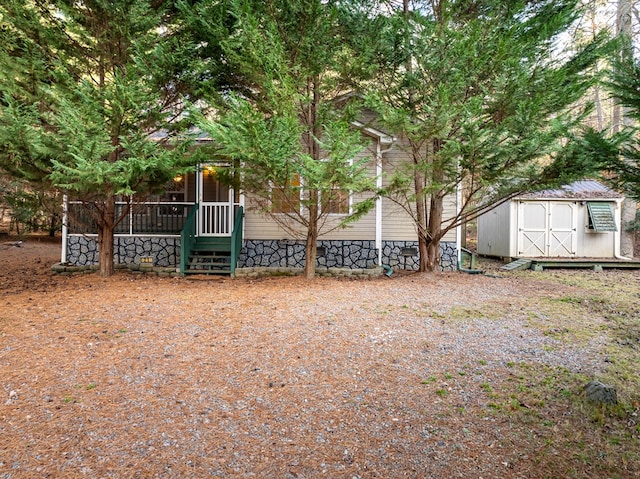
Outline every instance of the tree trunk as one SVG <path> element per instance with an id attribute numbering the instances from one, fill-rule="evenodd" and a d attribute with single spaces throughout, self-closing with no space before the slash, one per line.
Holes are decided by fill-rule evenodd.
<path id="1" fill-rule="evenodd" d="M 421 169 L 423 161 L 418 145 L 411 144 L 414 168 L 414 184 L 416 207 L 416 222 L 418 237 L 418 251 L 419 255 L 418 272 L 424 272 L 428 271 L 427 266 L 428 249 L 427 247 L 429 240 L 427 221 L 426 194 L 425 191 L 425 174 Z"/>
<path id="2" fill-rule="evenodd" d="M 315 270 L 317 254 L 318 224 L 317 226 L 317 207 L 313 207 L 313 203 L 309 210 L 309 225 L 307 231 L 305 254 L 305 277 L 308 279 L 313 279 L 315 275 Z"/>
<path id="3" fill-rule="evenodd" d="M 429 213 L 427 227 L 427 252 L 425 262 L 425 272 L 440 272 L 440 241 L 442 237 L 442 222 L 444 207 L 444 201 L 445 193 L 441 190 L 431 192 L 430 197 Z M 433 184 L 439 185 L 444 183 L 444 173 L 438 161 L 437 154 L 440 150 L 442 143 L 440 139 L 434 139 L 432 143 L 433 164 L 432 165 L 432 178 Z"/>
<path id="4" fill-rule="evenodd" d="M 621 220 L 620 251 L 622 256 L 629 257 L 635 257 L 634 245 L 635 233 L 628 230 L 629 225 L 635 221 L 637 209 L 637 203 L 633 200 L 628 198 L 623 201 L 621 211 Z M 623 46 L 622 53 L 623 57 L 632 58 L 633 53 L 632 38 L 633 33 L 632 28 L 632 14 L 633 0 L 618 0 L 616 19 L 617 34 L 627 35 Z M 626 113 L 624 108 L 618 104 L 614 108 L 614 115 L 613 124 L 614 132 L 619 131 L 622 126 L 631 126 L 633 122 Z"/>
<path id="5" fill-rule="evenodd" d="M 111 196 L 105 201 L 103 213 L 100 221 L 98 225 L 99 269 L 99 275 L 102 277 L 108 277 L 113 275 L 114 271 L 114 237 L 115 215 L 115 197 Z"/>
<path id="6" fill-rule="evenodd" d="M 419 256 L 418 271 L 421 272 L 427 272 L 428 270 L 429 244 L 430 242 L 428 237 L 424 234 L 418 233 L 418 252 Z"/>
<path id="7" fill-rule="evenodd" d="M 308 280 L 314 278 L 316 265 L 318 230 L 319 196 L 318 191 L 313 190 L 309 190 L 307 235 L 306 239 L 305 276 Z M 320 80 L 317 76 L 309 79 L 307 84 L 311 86 L 312 94 L 312 100 L 308 108 L 308 125 L 310 132 L 307 138 L 307 150 L 314 161 L 322 161 L 320 147 L 318 140 L 321 136 L 322 132 L 322 127 L 318 115 L 318 107 L 321 101 Z"/>
<path id="8" fill-rule="evenodd" d="M 636 221 L 637 203 L 633 199 L 628 197 L 623 200 L 621 207 L 621 224 L 620 247 L 620 254 L 625 257 L 634 258 L 635 256 L 635 232 L 629 228 Z"/>
<path id="9" fill-rule="evenodd" d="M 57 229 L 59 216 L 55 213 L 50 216 L 49 221 L 49 232 L 48 230 L 49 237 L 54 237 Z"/>
<path id="10" fill-rule="evenodd" d="M 428 226 L 429 236 L 427 243 L 426 272 L 440 272 L 440 242 L 442 235 L 442 219 L 444 206 L 444 196 L 438 192 L 431 195 Z"/>

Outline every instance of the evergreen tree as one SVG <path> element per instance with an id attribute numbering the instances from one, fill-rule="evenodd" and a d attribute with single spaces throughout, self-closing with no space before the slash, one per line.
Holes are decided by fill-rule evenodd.
<path id="1" fill-rule="evenodd" d="M 628 119 L 626 126 L 615 138 L 624 140 L 620 156 L 616 156 L 611 163 L 608 178 L 615 186 L 624 191 L 634 199 L 640 200 L 640 142 L 638 138 L 640 118 L 640 63 L 629 55 L 615 64 L 609 86 L 615 98 L 624 109 L 625 115 Z"/>
<path id="2" fill-rule="evenodd" d="M 229 9 L 235 20 L 232 33 L 222 47 L 230 69 L 238 74 L 236 88 L 212 100 L 217 108 L 213 121 L 202 118 L 200 126 L 211 134 L 220 154 L 236 161 L 235 186 L 251 193 L 253 204 L 292 234 L 306 240 L 305 275 L 310 278 L 315 274 L 317 240 L 322 233 L 345 226 L 370 210 L 374 204 L 373 195 L 349 205 L 347 195 L 372 190 L 375 184 L 366 171 L 366 159 L 361 154 L 364 147 L 362 134 L 350 126 L 358 111 L 355 98 L 344 94 L 351 93 L 350 83 L 357 65 L 356 51 L 345 42 L 339 5 L 334 1 L 310 0 L 230 1 Z M 329 217 L 334 212 L 342 213 L 339 222 Z M 207 17 L 203 11 L 196 11 L 198 18 Z"/>
<path id="3" fill-rule="evenodd" d="M 601 35 L 575 53 L 563 51 L 560 37 L 580 14 L 575 0 L 552 0 L 412 1 L 405 0 L 401 11 L 391 1 L 384 14 L 369 10 L 364 17 L 372 19 L 369 29 L 363 31 L 372 68 L 368 99 L 389 129 L 403 136 L 408 146 L 410 161 L 400 167 L 386 181 L 386 194 L 412 214 L 418 233 L 421 271 L 434 271 L 438 269 L 439 243 L 446 233 L 497 204 L 525 190 L 540 189 L 564 183 L 594 172 L 593 152 L 597 134 L 582 135 L 578 127 L 588 107 L 575 106 L 595 80 L 589 69 L 607 50 L 608 44 Z M 464 191 L 458 215 L 444 218 L 444 198 L 460 190 Z M 376 11 L 384 11 L 382 1 Z"/>
<path id="4" fill-rule="evenodd" d="M 185 93 L 194 89 L 199 71 L 190 64 L 194 56 L 194 44 L 181 32 L 175 2 L 140 0 L 57 0 L 43 1 L 3 0 L 0 5 L 0 167 L 13 175 L 49 184 L 65 190 L 82 202 L 92 214 L 98 226 L 100 274 L 107 277 L 113 273 L 113 229 L 127 212 L 122 210 L 116 216 L 116 200 L 152 190 L 164 184 L 184 167 L 188 139 L 179 137 L 180 129 L 187 126 L 177 120 L 185 106 Z"/>

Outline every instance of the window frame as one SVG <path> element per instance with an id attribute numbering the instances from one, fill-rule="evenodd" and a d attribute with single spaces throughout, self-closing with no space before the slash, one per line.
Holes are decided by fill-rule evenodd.
<path id="1" fill-rule="evenodd" d="M 326 211 L 325 205 L 329 204 L 331 206 L 337 202 L 329 200 L 328 202 L 324 200 L 321 192 L 319 200 L 320 212 L 332 216 L 348 216 L 352 214 L 352 197 L 353 193 L 352 190 L 342 188 L 338 187 L 331 187 L 330 189 L 332 197 L 335 191 L 340 194 L 340 199 L 337 203 L 338 205 L 345 204 L 346 208 L 346 212 L 338 211 Z"/>
<path id="2" fill-rule="evenodd" d="M 270 207 L 270 213 L 274 214 L 283 215 L 300 214 L 302 210 L 302 190 L 303 182 L 301 177 L 298 173 L 294 173 L 288 181 L 284 188 L 279 188 L 274 185 L 273 182 L 270 182 L 269 203 Z M 290 192 L 294 198 L 293 201 L 287 201 L 286 193 Z M 298 193 L 297 201 L 293 193 L 297 189 Z M 286 211 L 282 206 L 291 206 Z M 276 194 L 280 196 L 281 200 L 275 198 Z M 290 187 L 292 180 L 294 180 L 294 186 Z M 297 202 L 297 210 L 295 207 Z"/>

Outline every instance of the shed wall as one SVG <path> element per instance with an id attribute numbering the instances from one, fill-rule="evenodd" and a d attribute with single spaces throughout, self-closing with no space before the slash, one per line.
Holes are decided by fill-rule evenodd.
<path id="1" fill-rule="evenodd" d="M 511 234 L 512 228 L 512 202 L 506 202 L 479 217 L 477 221 L 477 252 L 482 255 L 489 256 L 502 257 L 506 258 L 512 256 L 513 246 L 514 242 Z"/>

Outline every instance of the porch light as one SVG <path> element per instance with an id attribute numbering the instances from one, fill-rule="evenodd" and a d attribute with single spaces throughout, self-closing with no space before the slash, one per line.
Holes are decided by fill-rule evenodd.
<path id="1" fill-rule="evenodd" d="M 216 171 L 216 170 L 212 165 L 211 167 L 210 165 L 205 168 L 205 173 L 206 173 L 210 176 L 211 176 L 215 175 Z"/>
<path id="2" fill-rule="evenodd" d="M 178 175 L 173 178 L 173 181 L 178 183 L 182 181 L 183 180 L 183 176 L 182 175 Z"/>

